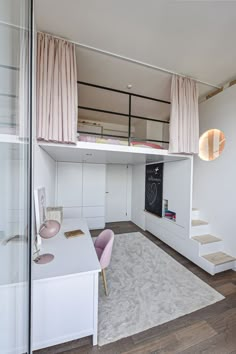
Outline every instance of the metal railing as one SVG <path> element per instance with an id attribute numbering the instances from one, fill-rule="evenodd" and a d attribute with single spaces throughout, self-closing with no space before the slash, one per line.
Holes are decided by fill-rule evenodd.
<path id="1" fill-rule="evenodd" d="M 170 105 L 170 101 L 167 101 L 146 96 L 133 93 L 115 89 L 104 86 L 89 83 L 82 81 L 77 81 L 78 85 L 82 85 L 109 91 L 114 92 L 125 95 L 128 95 L 129 99 L 128 104 L 128 112 L 126 113 L 118 112 L 107 110 L 100 109 L 86 106 L 78 105 L 78 109 L 108 114 L 122 116 L 128 118 L 128 136 L 121 136 L 117 135 L 100 133 L 80 131 L 78 129 L 78 133 L 104 137 L 122 138 L 128 140 L 128 144 L 130 145 L 132 141 L 144 141 L 142 142 L 148 141 L 153 142 L 164 143 L 168 144 L 169 141 L 150 139 L 146 139 L 136 138 L 131 136 L 132 118 L 137 119 L 156 122 L 158 123 L 169 124 L 169 122 L 164 120 L 151 118 L 152 117 L 145 117 L 137 115 L 132 115 L 132 97 L 136 97 L 157 102 Z"/>

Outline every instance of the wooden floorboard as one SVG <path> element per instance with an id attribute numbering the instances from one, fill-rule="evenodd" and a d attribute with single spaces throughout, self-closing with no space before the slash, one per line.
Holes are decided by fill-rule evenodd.
<path id="1" fill-rule="evenodd" d="M 144 232 L 131 222 L 107 223 L 106 228 L 112 229 L 115 234 L 120 234 L 139 231 L 181 264 L 200 278 L 225 296 L 224 300 L 177 319 L 134 335 L 109 344 L 102 347 L 92 346 L 91 337 L 89 337 L 34 352 L 36 354 L 107 354 L 169 354 L 173 353 L 190 354 L 236 354 L 236 272 L 229 271 L 211 276 L 154 236 L 148 232 Z M 91 230 L 92 236 L 96 236 L 103 230 Z"/>

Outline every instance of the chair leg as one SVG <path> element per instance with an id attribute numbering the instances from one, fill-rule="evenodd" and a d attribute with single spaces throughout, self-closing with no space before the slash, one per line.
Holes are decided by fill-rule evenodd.
<path id="1" fill-rule="evenodd" d="M 107 282 L 106 279 L 105 269 L 102 269 L 102 275 L 104 287 L 106 296 L 108 296 Z"/>

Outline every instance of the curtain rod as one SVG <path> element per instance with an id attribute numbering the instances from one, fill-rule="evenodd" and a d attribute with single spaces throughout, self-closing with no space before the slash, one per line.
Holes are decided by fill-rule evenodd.
<path id="1" fill-rule="evenodd" d="M 76 46 L 90 50 L 96 52 L 110 56 L 116 58 L 129 62 L 143 66 L 152 69 L 166 73 L 172 75 L 176 75 L 182 77 L 191 79 L 201 84 L 215 88 L 220 89 L 221 87 L 192 77 L 182 74 L 160 67 L 144 62 L 124 56 L 108 51 L 103 50 L 92 46 L 86 45 L 82 43 L 73 41 L 53 34 L 40 31 L 36 31 L 39 33 L 46 34 L 52 36 L 57 39 L 62 40 L 68 41 Z"/>
<path id="2" fill-rule="evenodd" d="M 53 34 L 40 31 L 36 31 L 39 33 L 50 35 L 57 39 L 64 40 L 68 41 L 76 46 L 90 50 L 96 52 L 110 56 L 116 58 L 129 62 L 143 66 L 152 69 L 166 73 L 172 75 L 176 75 L 182 77 L 191 79 L 201 84 L 215 88 L 220 89 L 221 89 L 221 87 L 195 78 L 182 74 L 176 72 L 160 67 L 150 64 L 134 59 L 124 56 L 111 52 L 107 51 L 81 43 L 70 40 L 67 39 Z M 0 24 L 4 25 L 18 29 L 28 30 L 29 29 L 23 27 L 6 22 L 0 20 Z"/>

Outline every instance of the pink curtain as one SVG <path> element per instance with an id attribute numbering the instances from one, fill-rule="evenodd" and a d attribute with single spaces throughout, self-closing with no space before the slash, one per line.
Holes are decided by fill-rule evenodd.
<path id="1" fill-rule="evenodd" d="M 75 50 L 75 46 L 67 41 L 58 39 L 46 34 L 38 33 L 37 36 L 37 121 L 37 139 L 40 140 L 64 143 L 76 143 L 77 119 L 77 76 Z"/>
<path id="2" fill-rule="evenodd" d="M 191 79 L 180 77 L 175 75 L 172 77 L 171 92 L 171 110 L 170 125 L 169 152 L 174 153 L 199 153 L 199 124 L 198 101 L 198 90 L 197 85 L 195 81 Z"/>

